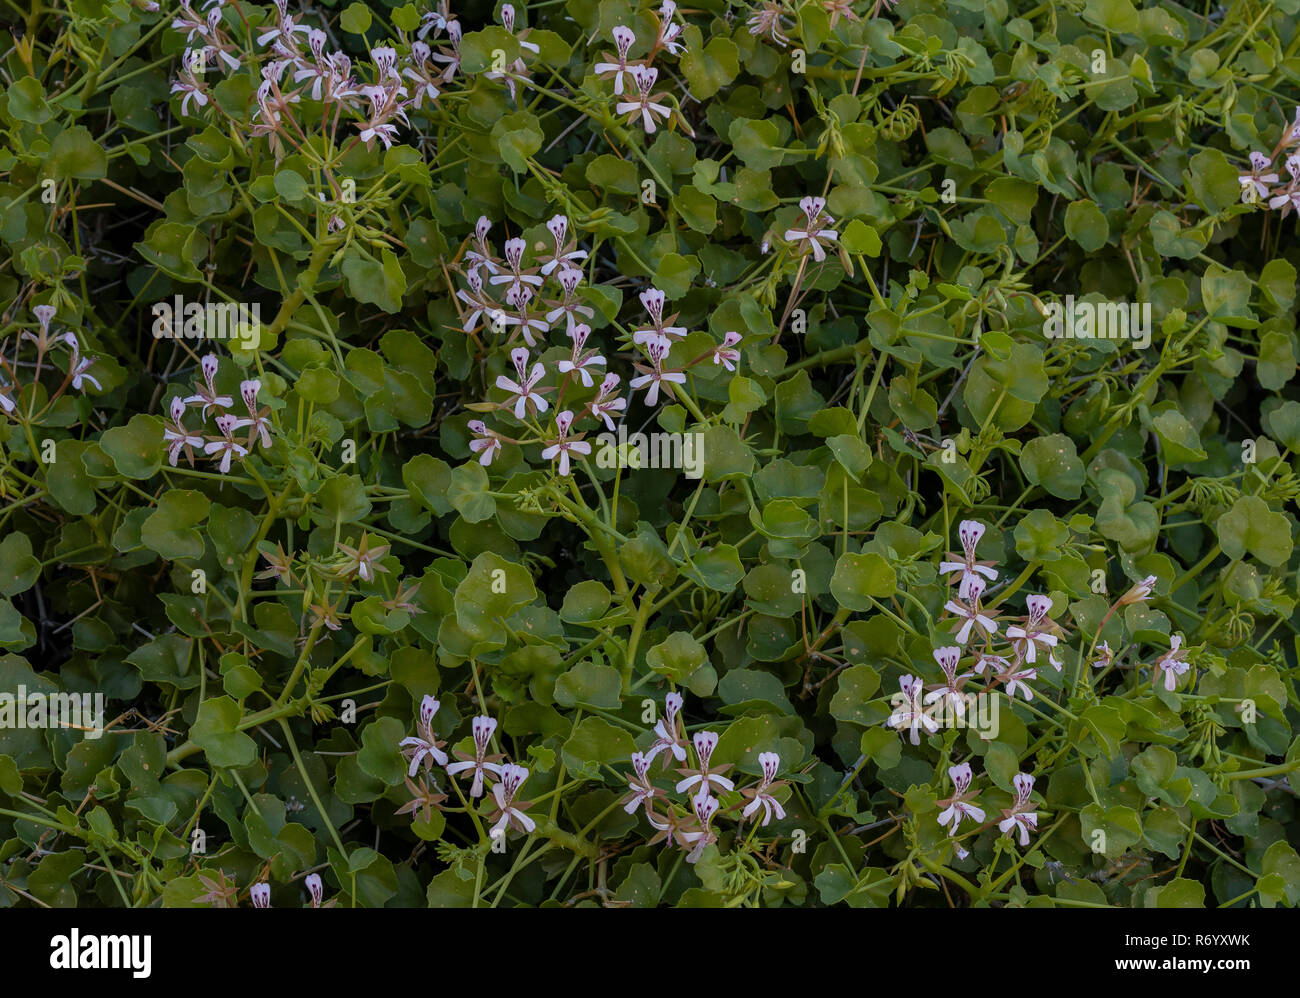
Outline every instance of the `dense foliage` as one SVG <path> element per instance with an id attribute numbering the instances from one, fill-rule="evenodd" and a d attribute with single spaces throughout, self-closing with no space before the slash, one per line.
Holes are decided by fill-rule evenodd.
<path id="1" fill-rule="evenodd" d="M 1123 0 L 701 0 L 551 0 L 511 6 L 218 1 L 59 0 L 8 6 L 0 127 L 0 905 L 175 906 L 1272 906 L 1300 901 L 1295 771 L 1299 408 L 1295 234 L 1300 198 L 1300 0 L 1191 5 Z"/>

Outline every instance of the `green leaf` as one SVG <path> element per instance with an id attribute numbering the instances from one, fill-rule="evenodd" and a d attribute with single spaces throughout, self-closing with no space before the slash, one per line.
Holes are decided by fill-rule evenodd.
<path id="1" fill-rule="evenodd" d="M 865 611 L 874 607 L 873 599 L 885 599 L 894 595 L 897 588 L 897 579 L 894 570 L 882 556 L 873 552 L 862 554 L 845 553 L 838 558 L 830 583 L 831 592 L 842 607 L 855 611 Z"/>
<path id="2" fill-rule="evenodd" d="M 204 751 L 210 764 L 216 767 L 240 767 L 250 765 L 257 757 L 256 743 L 250 737 L 237 729 L 242 717 L 242 711 L 238 703 L 228 697 L 219 697 L 203 701 L 199 706 L 195 721 L 190 730 L 190 739 Z"/>

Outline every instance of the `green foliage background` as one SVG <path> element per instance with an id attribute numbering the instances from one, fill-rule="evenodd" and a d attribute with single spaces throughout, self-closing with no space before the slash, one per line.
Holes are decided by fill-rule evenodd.
<path id="1" fill-rule="evenodd" d="M 52 399 L 64 371 L 47 370 L 0 432 L 0 690 L 104 691 L 117 727 L 97 741 L 71 731 L 0 730 L 0 905 L 192 905 L 213 878 L 271 882 L 276 906 L 302 904 L 301 877 L 314 868 L 342 906 L 506 904 L 1184 906 L 1300 901 L 1294 795 L 1298 452 L 1295 218 L 1239 199 L 1248 152 L 1277 148 L 1300 100 L 1300 2 L 1243 0 L 1221 7 L 1116 0 L 845 3 L 846 17 L 813 0 L 779 6 L 787 47 L 749 32 L 750 6 L 707 0 L 683 8 L 686 51 L 659 74 L 685 119 L 648 136 L 613 116 L 610 87 L 591 73 L 618 23 L 653 36 L 652 9 L 624 0 L 554 0 L 517 11 L 539 52 L 523 51 L 487 8 L 463 10 L 462 73 L 385 149 L 312 135 L 281 158 L 247 130 L 257 68 L 220 75 L 213 106 L 184 113 L 169 92 L 185 43 L 171 16 L 122 1 L 74 0 L 0 14 L 16 36 L 0 72 L 0 349 L 12 360 L 40 302 L 78 335 L 101 387 Z M 558 211 L 592 258 L 594 327 L 611 344 L 642 317 L 636 293 L 653 282 L 704 350 L 732 329 L 745 334 L 737 373 L 706 363 L 654 414 L 635 400 L 628 425 L 707 434 L 704 479 L 647 471 L 559 479 L 534 448 L 510 448 L 486 470 L 469 451 L 467 424 L 509 363 L 504 346 L 461 331 L 454 268 L 480 214 L 535 243 Z M 1006 612 L 1031 591 L 1052 595 L 1066 669 L 1040 669 L 1034 702 L 1004 709 L 997 739 L 946 729 L 914 746 L 883 725 L 901 674 L 933 679 L 947 585 L 935 569 L 963 517 L 989 525 L 979 554 L 1000 561 Z M 692 867 L 617 804 L 632 750 L 649 742 L 643 702 L 682 688 L 688 726 L 724 732 L 717 758 L 753 776 L 759 751 L 778 751 L 791 784 L 785 821 L 722 842 Z M 223 389 L 256 375 L 275 424 L 274 443 L 223 475 L 166 465 L 164 399 L 193 380 L 199 347 L 152 337 L 151 304 L 178 295 L 261 304 L 262 350 L 220 350 Z M 438 733 L 464 745 L 471 714 L 492 713 L 508 756 L 526 766 L 541 833 L 497 856 L 462 812 L 412 823 L 398 745 L 426 693 L 439 696 Z M 988 828 L 956 859 L 935 819 L 953 760 L 971 759 L 987 802 L 1006 801 L 1017 769 L 1036 775 L 1040 832 L 1023 851 Z M 386 575 L 346 593 L 340 630 L 314 624 L 302 588 L 257 578 L 275 544 L 321 565 L 364 534 L 389 546 Z M 1153 344 L 1043 338 L 1044 307 L 1063 298 L 1152 303 Z M 373 2 L 308 15 L 360 63 L 370 45 L 412 38 L 424 9 Z M 804 196 L 825 194 L 844 252 L 814 266 L 783 239 Z M 1191 678 L 1171 693 L 1151 685 L 1150 665 L 1179 631 L 1193 649 Z M 485 72 L 497 47 L 527 63 L 517 100 Z M 1098 638 L 1131 665 L 1093 683 L 1080 663 Z M 1105 617 L 1110 602 L 1145 575 L 1157 577 L 1153 599 Z M 227 24 L 272 24 L 275 8 L 231 2 Z M 398 580 L 419 583 L 414 612 L 384 608 Z M 355 203 L 327 198 L 329 172 L 355 181 Z"/>

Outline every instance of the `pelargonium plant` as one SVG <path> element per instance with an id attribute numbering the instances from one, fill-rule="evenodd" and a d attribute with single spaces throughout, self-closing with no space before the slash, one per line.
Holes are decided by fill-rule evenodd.
<path id="1" fill-rule="evenodd" d="M 86 0 L 0 13 L 12 31 L 0 89 L 0 907 L 1292 907 L 1300 901 L 1296 775 L 1300 409 L 1296 229 L 1300 217 L 1299 0 L 1205 7 L 1107 0 L 1058 5 L 1009 0 L 551 0 L 534 3 Z"/>

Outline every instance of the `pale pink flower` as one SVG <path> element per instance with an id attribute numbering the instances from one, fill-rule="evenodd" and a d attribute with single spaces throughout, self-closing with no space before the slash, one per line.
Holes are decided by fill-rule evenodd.
<path id="1" fill-rule="evenodd" d="M 721 364 L 727 371 L 734 372 L 736 364 L 740 361 L 740 351 L 734 348 L 743 340 L 740 333 L 733 331 L 729 331 L 724 334 L 724 340 L 722 344 L 714 349 L 712 353 L 712 360 L 715 365 Z"/>
<path id="2" fill-rule="evenodd" d="M 955 835 L 962 821 L 968 819 L 976 823 L 984 822 L 986 812 L 971 801 L 976 795 L 970 791 L 972 779 L 972 769 L 968 762 L 948 768 L 948 774 L 954 785 L 954 791 L 951 797 L 937 802 L 945 808 L 936 819 L 942 827 L 948 827 L 948 833 L 950 837 Z"/>
<path id="3" fill-rule="evenodd" d="M 459 750 L 454 751 L 459 760 L 446 766 L 447 775 L 454 776 L 467 771 L 472 771 L 473 775 L 470 790 L 471 799 L 482 795 L 485 777 L 489 774 L 500 779 L 503 768 L 499 763 L 501 754 L 489 754 L 487 750 L 498 723 L 493 717 L 481 715 L 472 719 L 471 728 L 475 749 L 473 757 Z"/>
<path id="4" fill-rule="evenodd" d="M 1016 795 L 1016 799 L 1011 808 L 1002 810 L 1003 818 L 998 824 L 999 830 L 1005 834 L 1009 834 L 1018 827 L 1020 847 L 1028 846 L 1029 832 L 1037 830 L 1037 813 L 1027 810 L 1030 806 L 1030 797 L 1034 783 L 1034 776 L 1024 773 L 1017 773 L 1013 780 Z"/>
<path id="5" fill-rule="evenodd" d="M 910 742 L 917 746 L 920 742 L 919 730 L 923 727 L 929 735 L 939 730 L 939 723 L 924 710 L 921 697 L 923 688 L 921 680 L 909 674 L 901 677 L 899 681 L 901 694 L 894 697 L 895 708 L 887 720 L 886 725 L 900 731 L 910 728 Z"/>
<path id="6" fill-rule="evenodd" d="M 440 702 L 432 696 L 425 695 L 422 700 L 417 725 L 417 735 L 405 738 L 398 744 L 403 754 L 410 757 L 409 767 L 407 773 L 408 777 L 414 777 L 422 764 L 426 770 L 431 770 L 435 762 L 441 766 L 447 766 L 447 754 L 441 749 L 445 743 L 439 740 L 432 730 L 432 722 L 440 707 Z"/>
<path id="7" fill-rule="evenodd" d="M 577 373 L 584 387 L 591 387 L 595 382 L 587 368 L 593 366 L 605 366 L 606 358 L 595 350 L 584 352 L 584 347 L 591 330 L 588 325 L 579 323 L 568 332 L 573 341 L 571 358 L 557 362 L 557 368 L 560 373 Z"/>
<path id="8" fill-rule="evenodd" d="M 787 230 L 784 235 L 785 240 L 801 244 L 801 251 L 811 250 L 815 262 L 823 262 L 826 257 L 823 243 L 835 242 L 838 238 L 837 232 L 833 230 L 834 219 L 825 213 L 825 199 L 820 197 L 803 197 L 798 204 L 805 217 L 804 224 Z"/>
<path id="9" fill-rule="evenodd" d="M 530 833 L 536 828 L 536 822 L 523 811 L 529 806 L 528 802 L 516 802 L 515 798 L 520 788 L 529 776 L 529 769 L 513 764 L 501 766 L 500 781 L 491 789 L 498 808 L 493 816 L 496 820 L 490 831 L 491 837 L 498 838 L 504 835 L 508 827 L 513 827 L 524 833 Z"/>
<path id="10" fill-rule="evenodd" d="M 772 752 L 760 753 L 758 760 L 762 770 L 762 777 L 757 787 L 742 789 L 742 794 L 753 799 L 742 809 L 742 817 L 748 819 L 761 807 L 763 811 L 762 826 L 768 825 L 774 815 L 779 820 L 784 820 L 786 813 L 782 805 L 771 793 L 780 765 L 779 754 Z"/>
<path id="11" fill-rule="evenodd" d="M 479 463 L 485 467 L 489 466 L 496 455 L 501 451 L 502 442 L 498 435 L 488 429 L 483 421 L 477 420 L 469 420 L 466 427 L 476 436 L 469 443 L 470 451 L 479 455 Z"/>
<path id="12" fill-rule="evenodd" d="M 522 421 L 529 406 L 537 413 L 548 411 L 549 405 L 540 392 L 535 391 L 536 386 L 545 375 L 543 363 L 537 362 L 528 371 L 529 350 L 521 347 L 511 351 L 511 358 L 518 376 L 518 381 L 513 381 L 502 375 L 497 377 L 496 386 L 516 397 L 513 407 L 515 417 Z"/>
<path id="13" fill-rule="evenodd" d="M 1012 625 L 1007 628 L 1006 635 L 1028 663 L 1036 662 L 1037 648 L 1040 644 L 1049 651 L 1049 658 L 1058 642 L 1057 636 L 1041 626 L 1053 604 L 1051 598 L 1044 595 L 1031 595 L 1026 598 L 1028 615 L 1024 626 Z"/>
<path id="14" fill-rule="evenodd" d="M 626 409 L 627 401 L 617 395 L 617 390 L 621 380 L 616 373 L 608 373 L 602 382 L 597 396 L 589 405 L 589 410 L 593 416 L 602 419 L 607 429 L 612 433 L 616 428 L 610 414 L 614 412 L 622 412 Z"/>
<path id="15" fill-rule="evenodd" d="M 215 421 L 220 432 L 221 437 L 208 437 L 203 452 L 209 455 L 220 454 L 219 470 L 223 474 L 229 473 L 232 456 L 237 456 L 242 459 L 248 454 L 247 448 L 235 441 L 233 435 L 238 420 L 236 416 L 227 413 L 217 416 Z"/>
<path id="16" fill-rule="evenodd" d="M 653 730 L 657 737 L 645 757 L 651 762 L 660 752 L 667 751 L 664 762 L 665 769 L 669 764 L 670 756 L 680 762 L 685 762 L 687 758 L 686 743 L 679 730 L 677 719 L 684 702 L 682 696 L 674 691 L 665 695 L 665 715 L 656 722 Z"/>
<path id="17" fill-rule="evenodd" d="M 675 789 L 679 793 L 698 786 L 699 790 L 696 796 L 705 798 L 710 792 L 710 785 L 714 784 L 722 790 L 730 791 L 734 789 L 734 782 L 720 775 L 732 767 L 730 763 L 711 769 L 710 764 L 712 754 L 720 739 L 714 731 L 699 731 L 693 737 L 693 743 L 699 763 L 695 769 L 683 768 L 678 770 L 686 777 L 677 783 Z"/>
<path id="18" fill-rule="evenodd" d="M 626 26 L 616 26 L 611 31 L 617 50 L 617 56 L 606 53 L 603 58 L 607 61 L 596 63 L 593 70 L 598 77 L 605 78 L 612 76 L 614 82 L 613 89 L 614 94 L 621 96 L 623 92 L 623 76 L 630 73 L 627 56 L 631 46 L 635 41 L 635 34 Z"/>
<path id="19" fill-rule="evenodd" d="M 556 414 L 555 423 L 558 436 L 551 445 L 542 450 L 542 457 L 547 460 L 559 459 L 559 473 L 563 478 L 570 474 L 570 453 L 590 456 L 592 449 L 591 444 L 581 439 L 569 439 L 568 434 L 574 418 L 572 411 L 566 410 Z"/>
<path id="20" fill-rule="evenodd" d="M 660 102 L 661 95 L 652 94 L 658 75 L 658 69 L 638 65 L 630 68 L 637 90 L 634 99 L 616 103 L 615 110 L 618 115 L 627 115 L 629 123 L 639 116 L 646 134 L 653 134 L 656 130 L 656 116 L 666 120 L 670 114 L 670 107 Z"/>
<path id="21" fill-rule="evenodd" d="M 1174 691 L 1181 676 L 1189 670 L 1190 664 L 1184 659 L 1189 650 L 1182 648 L 1183 636 L 1180 632 L 1170 637 L 1170 649 L 1158 658 L 1153 668 L 1153 684 L 1163 673 L 1165 689 L 1170 692 Z"/>

